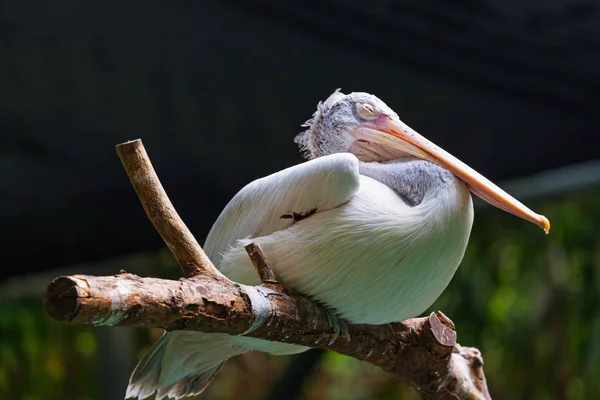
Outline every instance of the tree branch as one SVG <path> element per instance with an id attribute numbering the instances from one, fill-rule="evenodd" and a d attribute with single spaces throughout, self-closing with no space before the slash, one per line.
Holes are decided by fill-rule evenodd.
<path id="1" fill-rule="evenodd" d="M 141 142 L 137 140 L 117 146 L 117 151 L 148 216 L 169 247 L 188 278 L 177 281 L 140 277 L 126 273 L 104 277 L 80 275 L 57 277 L 47 288 L 45 303 L 47 314 L 60 321 L 82 324 L 120 326 L 160 327 L 169 330 L 187 330 L 248 336 L 275 341 L 333 350 L 378 366 L 411 385 L 426 399 L 489 399 L 483 368 L 483 361 L 478 350 L 457 345 L 454 324 L 441 312 L 388 325 L 348 325 L 348 336 L 335 340 L 337 335 L 331 324 L 331 316 L 326 309 L 280 285 L 258 245 L 252 244 L 245 247 L 263 282 L 260 286 L 247 286 L 233 282 L 218 272 L 193 237 L 172 206 L 153 169 Z"/>
<path id="2" fill-rule="evenodd" d="M 117 145 L 116 150 L 119 157 L 148 217 L 175 257 L 185 276 L 190 277 L 202 274 L 224 277 L 214 266 L 176 211 L 169 199 L 152 165 L 141 140 L 137 139 Z"/>
<path id="3" fill-rule="evenodd" d="M 272 269 L 268 263 L 265 256 L 263 251 L 259 244 L 252 242 L 245 246 L 245 250 L 246 250 L 263 284 L 269 283 L 273 284 L 277 284 L 278 282 Z"/>

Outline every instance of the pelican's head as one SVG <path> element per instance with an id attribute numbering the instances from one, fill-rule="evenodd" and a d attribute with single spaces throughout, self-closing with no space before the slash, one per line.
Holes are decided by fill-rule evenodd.
<path id="1" fill-rule="evenodd" d="M 336 90 L 328 99 L 318 104 L 317 110 L 305 125 L 308 129 L 297 136 L 295 140 L 299 145 L 307 158 L 314 158 L 335 153 L 348 152 L 352 153 L 363 162 L 392 160 L 410 156 L 426 160 L 447 169 L 467 184 L 469 190 L 496 207 L 536 224 L 547 232 L 551 228 L 547 218 L 535 213 L 470 167 L 419 134 L 401 121 L 395 112 L 374 95 L 358 92 L 346 95 Z"/>

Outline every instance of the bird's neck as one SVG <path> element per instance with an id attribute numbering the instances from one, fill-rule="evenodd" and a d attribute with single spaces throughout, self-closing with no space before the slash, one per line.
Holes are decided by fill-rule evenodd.
<path id="1" fill-rule="evenodd" d="M 430 162 L 414 158 L 407 158 L 399 160 L 395 160 L 384 162 L 359 162 L 359 170 L 361 174 L 373 178 L 395 190 L 406 203 L 411 207 L 418 206 L 422 202 L 426 195 L 435 194 L 436 191 L 443 190 L 446 186 L 454 181 L 452 174 L 447 170 Z"/>

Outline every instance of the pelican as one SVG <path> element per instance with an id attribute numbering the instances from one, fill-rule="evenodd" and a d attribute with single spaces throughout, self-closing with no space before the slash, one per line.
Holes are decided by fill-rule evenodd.
<path id="1" fill-rule="evenodd" d="M 462 260 L 469 238 L 473 220 L 472 193 L 499 208 L 538 225 L 548 233 L 550 226 L 548 219 L 535 213 L 461 161 L 426 139 L 401 121 L 395 112 L 373 94 L 357 92 L 346 95 L 337 90 L 326 100 L 320 103 L 312 118 L 302 126 L 308 128 L 294 139 L 309 160 L 254 181 L 239 191 L 224 209 L 212 227 L 203 248 L 215 265 L 233 281 L 256 286 L 260 281 L 243 246 L 252 241 L 260 244 L 281 283 L 324 304 L 342 318 L 352 323 L 383 324 L 418 316 L 433 303 L 447 286 Z M 306 347 L 240 336 L 179 331 L 165 333 L 138 365 L 131 376 L 126 397 L 143 399 L 156 393 L 156 399 L 185 397 L 201 393 L 211 381 L 224 362 L 234 356 L 256 350 L 280 355 L 304 352 Z"/>

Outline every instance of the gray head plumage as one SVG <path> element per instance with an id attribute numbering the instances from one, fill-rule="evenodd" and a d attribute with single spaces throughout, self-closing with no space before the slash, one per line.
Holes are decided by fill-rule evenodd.
<path id="1" fill-rule="evenodd" d="M 315 158 L 317 151 L 317 138 L 316 131 L 324 117 L 335 103 L 345 96 L 340 90 L 342 88 L 338 88 L 324 101 L 320 101 L 317 105 L 317 110 L 313 113 L 312 117 L 300 126 L 308 128 L 307 130 L 300 133 L 294 138 L 294 142 L 298 144 L 304 157 L 308 159 Z"/>
<path id="2" fill-rule="evenodd" d="M 316 110 L 311 119 L 305 122 L 302 126 L 309 129 L 298 134 L 294 140 L 299 146 L 304 157 L 310 159 L 329 154 L 348 151 L 354 140 L 349 133 L 363 122 L 356 114 L 356 103 L 367 103 L 372 104 L 389 115 L 397 115 L 385 103 L 372 94 L 361 92 L 354 92 L 347 95 L 341 92 L 338 87 L 325 101 L 319 102 Z"/>

